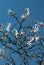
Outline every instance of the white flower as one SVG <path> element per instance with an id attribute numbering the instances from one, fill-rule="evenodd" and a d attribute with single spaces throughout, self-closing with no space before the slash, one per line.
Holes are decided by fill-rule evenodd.
<path id="1" fill-rule="evenodd" d="M 30 14 L 29 9 L 30 8 L 25 8 L 26 14 L 29 15 Z"/>
<path id="2" fill-rule="evenodd" d="M 44 28 L 44 23 L 42 22 L 41 22 L 38 24 Z"/>
<path id="3" fill-rule="evenodd" d="M 34 37 L 31 37 L 27 44 L 30 45 L 32 41 L 33 42 L 34 41 Z"/>
<path id="4" fill-rule="evenodd" d="M 27 19 L 28 18 L 27 14 L 24 14 L 20 17 L 23 19 Z"/>
<path id="5" fill-rule="evenodd" d="M 35 41 L 38 41 L 39 40 L 39 36 L 35 35 Z"/>
<path id="6" fill-rule="evenodd" d="M 35 35 L 34 37 L 31 37 L 27 44 L 29 45 L 33 42 L 35 42 L 39 40 L 39 36 Z"/>
<path id="7" fill-rule="evenodd" d="M 30 40 L 31 43 L 34 39 L 34 37 L 31 37 Z"/>
<path id="8" fill-rule="evenodd" d="M 39 27 L 36 27 L 36 26 L 32 28 L 32 32 L 37 33 L 35 32 L 39 31 Z"/>
<path id="9" fill-rule="evenodd" d="M 15 36 L 18 37 L 18 33 L 19 34 L 17 30 L 15 32 Z"/>
<path id="10" fill-rule="evenodd" d="M 16 13 L 14 12 L 13 12 L 10 8 L 8 11 L 8 14 L 13 15 Z"/>
<path id="11" fill-rule="evenodd" d="M 35 26 L 39 26 L 39 21 L 35 20 Z"/>
<path id="12" fill-rule="evenodd" d="M 38 23 L 41 25 L 43 25 L 43 22 Z"/>
<path id="13" fill-rule="evenodd" d="M 13 32 L 16 37 L 18 37 L 18 33 L 19 35 L 18 31 L 18 29 L 17 31 L 14 27 Z"/>
<path id="14" fill-rule="evenodd" d="M 29 8 L 26 8 L 25 10 L 26 12 L 25 13 L 21 15 L 22 20 L 27 20 L 30 13 L 29 12 Z"/>
<path id="15" fill-rule="evenodd" d="M 6 25 L 6 31 L 9 32 L 10 31 L 11 23 L 8 23 L 7 27 Z"/>
<path id="16" fill-rule="evenodd" d="M 42 22 L 36 21 L 35 24 L 36 26 L 40 26 L 39 27 L 44 25 L 44 23 Z"/>

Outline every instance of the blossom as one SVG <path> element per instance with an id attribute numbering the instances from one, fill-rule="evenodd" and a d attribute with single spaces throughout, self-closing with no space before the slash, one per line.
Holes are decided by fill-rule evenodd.
<path id="1" fill-rule="evenodd" d="M 32 41 L 33 42 L 34 41 L 34 37 L 31 37 L 27 44 L 30 45 Z"/>
<path id="2" fill-rule="evenodd" d="M 25 11 L 25 13 L 21 15 L 22 20 L 27 20 L 30 13 L 29 12 L 29 8 L 26 8 Z"/>
<path id="3" fill-rule="evenodd" d="M 35 25 L 41 27 L 39 26 L 44 26 L 44 23 L 42 22 L 37 21 L 36 20 Z"/>
<path id="4" fill-rule="evenodd" d="M 39 40 L 39 36 L 35 35 L 35 41 L 38 41 Z"/>
<path id="5" fill-rule="evenodd" d="M 21 16 L 22 20 L 26 20 L 28 18 L 27 14 L 24 14 Z"/>
<path id="6" fill-rule="evenodd" d="M 17 31 L 14 27 L 13 32 L 16 37 L 18 37 L 18 33 L 19 35 L 18 31 L 18 29 Z"/>
<path id="7" fill-rule="evenodd" d="M 44 23 L 42 22 L 40 22 L 39 25 L 44 28 Z"/>
<path id="8" fill-rule="evenodd" d="M 11 23 L 8 23 L 7 27 L 6 25 L 6 31 L 9 32 L 10 31 Z"/>
<path id="9" fill-rule="evenodd" d="M 8 14 L 13 15 L 16 13 L 14 12 L 13 12 L 10 8 L 8 11 Z"/>
<path id="10" fill-rule="evenodd" d="M 18 37 L 18 33 L 19 34 L 17 30 L 15 32 L 15 36 Z"/>
<path id="11" fill-rule="evenodd" d="M 36 20 L 35 22 L 35 26 L 39 26 L 39 21 Z"/>
<path id="12" fill-rule="evenodd" d="M 39 36 L 35 35 L 36 36 L 30 37 L 30 39 L 27 44 L 29 45 L 33 42 L 35 42 L 39 40 Z"/>
<path id="13" fill-rule="evenodd" d="M 30 40 L 31 43 L 34 39 L 34 37 L 31 37 Z"/>
<path id="14" fill-rule="evenodd" d="M 32 29 L 31 31 L 35 33 L 38 31 L 39 31 L 39 27 L 35 25 Z"/>
<path id="15" fill-rule="evenodd" d="M 25 8 L 26 14 L 29 15 L 30 14 L 29 9 L 30 8 Z"/>
<path id="16" fill-rule="evenodd" d="M 43 25 L 43 22 L 38 23 L 41 25 Z"/>

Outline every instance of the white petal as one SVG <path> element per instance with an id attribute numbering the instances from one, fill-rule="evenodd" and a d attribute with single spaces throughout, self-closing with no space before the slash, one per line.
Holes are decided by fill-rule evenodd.
<path id="1" fill-rule="evenodd" d="M 39 36 L 36 36 L 35 34 L 35 41 L 38 41 L 39 40 Z"/>
<path id="2" fill-rule="evenodd" d="M 8 11 L 8 14 L 13 15 L 16 13 L 14 12 L 13 12 L 10 8 Z"/>

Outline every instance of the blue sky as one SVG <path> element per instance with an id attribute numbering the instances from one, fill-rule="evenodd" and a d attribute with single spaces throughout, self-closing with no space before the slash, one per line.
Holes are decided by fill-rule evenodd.
<path id="1" fill-rule="evenodd" d="M 21 16 L 21 14 L 23 14 L 25 10 L 25 8 L 28 8 L 26 7 L 30 8 L 30 15 L 29 20 L 30 24 L 32 21 L 33 23 L 35 19 L 36 20 L 44 22 L 44 0 L 0 0 L 0 24 L 3 23 L 1 24 L 5 24 L 9 22 L 10 22 L 14 23 L 13 19 L 7 14 L 7 10 L 9 9 L 13 9 L 12 10 L 17 12 L 15 13 L 19 16 Z M 34 65 L 34 63 L 32 64 Z"/>

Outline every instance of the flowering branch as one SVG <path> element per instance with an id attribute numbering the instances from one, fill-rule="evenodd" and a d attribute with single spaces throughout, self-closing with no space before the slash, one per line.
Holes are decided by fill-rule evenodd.
<path id="1" fill-rule="evenodd" d="M 0 44 L 6 49 L 0 48 L 0 58 L 3 57 L 1 58 L 6 59 L 6 63 L 3 64 L 6 65 L 16 65 L 17 61 L 16 62 L 14 58 L 13 60 L 13 55 L 15 59 L 15 55 L 18 55 L 16 56 L 20 57 L 20 61 L 21 61 L 19 65 L 24 65 L 22 64 L 27 65 L 29 65 L 31 63 L 28 61 L 33 59 L 31 58 L 36 58 L 34 59 L 38 58 L 42 59 L 40 61 L 35 61 L 38 63 L 39 62 L 39 65 L 42 65 L 44 60 L 43 61 L 44 54 L 43 50 L 44 51 L 43 47 L 44 49 L 44 39 L 41 34 L 42 34 L 40 30 L 44 31 L 44 23 L 42 22 L 37 21 L 37 19 L 34 23 L 34 26 L 32 25 L 33 26 L 29 25 L 23 26 L 24 22 L 27 22 L 28 18 L 30 14 L 30 11 L 28 7 L 27 9 L 26 7 L 25 12 L 22 16 L 21 14 L 21 20 L 20 22 L 18 17 L 16 17 L 16 12 L 15 12 L 10 9 L 8 10 L 8 14 L 14 17 L 15 18 L 17 23 L 20 23 L 18 24 L 17 24 L 15 22 L 14 27 L 10 21 L 6 26 L 6 28 L 5 26 L 3 30 L 3 25 L 0 24 Z M 15 25 L 18 25 L 18 29 L 17 30 L 17 26 Z M 10 57 L 7 56 L 10 55 Z M 8 50 L 9 48 L 9 52 Z M 42 58 L 41 56 L 42 54 Z"/>

